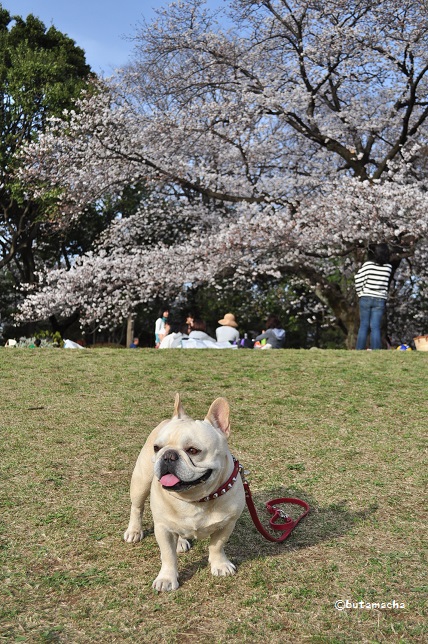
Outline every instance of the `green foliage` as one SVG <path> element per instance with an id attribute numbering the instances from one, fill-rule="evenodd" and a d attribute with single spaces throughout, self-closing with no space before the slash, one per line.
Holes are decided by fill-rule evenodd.
<path id="1" fill-rule="evenodd" d="M 23 142 L 32 141 L 46 126 L 47 119 L 52 116 L 60 116 L 65 108 L 70 108 L 72 99 L 76 98 L 86 82 L 91 68 L 86 64 L 84 53 L 71 39 L 52 27 L 46 30 L 45 24 L 30 14 L 25 22 L 21 17 L 15 17 L 15 22 L 10 28 L 11 16 L 7 22 L 8 13 L 3 10 L 0 34 L 0 89 L 2 101 L 2 109 L 0 115 L 0 130 L 2 134 L 0 148 L 0 170 L 3 176 L 9 179 L 11 170 L 17 163 L 17 154 Z"/>
<path id="2" fill-rule="evenodd" d="M 46 340 L 50 342 L 59 346 L 62 346 L 63 342 L 61 335 L 58 331 L 54 332 L 47 330 L 40 330 L 35 333 L 35 338 L 39 338 L 41 340 Z"/>
<path id="3" fill-rule="evenodd" d="M 18 16 L 13 16 L 0 5 L 0 218 L 0 268 L 16 265 L 12 272 L 15 282 L 33 282 L 37 261 L 36 247 L 42 244 L 46 230 L 42 230 L 42 223 L 52 210 L 56 194 L 52 194 L 45 200 L 30 200 L 23 185 L 16 178 L 15 173 L 21 162 L 21 153 L 23 145 L 36 139 L 46 127 L 48 119 L 53 116 L 60 116 L 65 108 L 71 108 L 75 99 L 90 78 L 90 67 L 86 64 L 83 50 L 75 45 L 74 41 L 53 27 L 47 29 L 39 19 L 30 14 L 26 20 Z"/>

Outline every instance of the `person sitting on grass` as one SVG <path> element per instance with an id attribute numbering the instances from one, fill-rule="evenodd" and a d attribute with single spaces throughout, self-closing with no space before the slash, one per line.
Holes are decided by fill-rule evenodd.
<path id="1" fill-rule="evenodd" d="M 286 331 L 282 327 L 281 323 L 278 317 L 274 315 L 270 315 L 267 319 L 264 331 L 256 337 L 256 341 L 261 342 L 262 340 L 266 340 L 266 344 L 262 345 L 261 349 L 279 349 L 284 347 Z"/>
<path id="2" fill-rule="evenodd" d="M 191 330 L 189 334 L 189 338 L 192 339 L 205 341 L 216 342 L 217 341 L 206 333 L 206 323 L 202 320 L 197 318 L 193 322 Z"/>
<path id="3" fill-rule="evenodd" d="M 166 335 L 161 342 L 158 349 L 175 348 L 182 348 L 182 341 L 188 339 L 187 329 L 188 327 L 187 322 L 180 325 L 174 324 L 171 325 L 171 332 Z"/>
<path id="4" fill-rule="evenodd" d="M 218 321 L 221 326 L 216 329 L 216 337 L 218 342 L 229 342 L 233 344 L 238 344 L 240 338 L 239 333 L 237 329 L 238 325 L 236 322 L 234 315 L 230 313 L 226 313 L 223 318 Z"/>

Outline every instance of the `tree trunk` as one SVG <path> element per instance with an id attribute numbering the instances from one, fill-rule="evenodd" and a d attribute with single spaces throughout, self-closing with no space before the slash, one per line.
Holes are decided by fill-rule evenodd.
<path id="1" fill-rule="evenodd" d="M 345 344 L 347 349 L 355 349 L 359 326 L 359 318 L 358 307 L 353 307 L 349 309 L 349 314 L 344 322 L 347 328 L 347 332 Z"/>
<path id="2" fill-rule="evenodd" d="M 318 283 L 315 289 L 316 296 L 332 310 L 336 318 L 337 324 L 343 332 L 345 336 L 345 345 L 347 349 L 353 349 L 355 348 L 359 325 L 359 311 L 358 302 L 355 297 L 349 298 L 346 293 L 343 293 L 338 284 L 327 283 L 323 284 Z"/>
<path id="3" fill-rule="evenodd" d="M 134 320 L 132 315 L 129 315 L 127 321 L 126 345 L 128 348 L 133 341 L 134 337 Z"/>

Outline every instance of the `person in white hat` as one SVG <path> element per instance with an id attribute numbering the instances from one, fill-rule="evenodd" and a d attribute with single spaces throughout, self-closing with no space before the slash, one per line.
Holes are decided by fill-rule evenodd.
<path id="1" fill-rule="evenodd" d="M 220 319 L 218 322 L 221 326 L 216 329 L 216 336 L 217 342 L 229 342 L 232 344 L 236 343 L 237 345 L 239 342 L 239 333 L 237 329 L 238 325 L 236 322 L 234 315 L 230 313 L 226 313 L 223 319 Z"/>

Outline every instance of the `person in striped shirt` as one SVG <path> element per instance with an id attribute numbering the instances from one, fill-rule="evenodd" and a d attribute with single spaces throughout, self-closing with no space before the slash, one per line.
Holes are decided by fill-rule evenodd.
<path id="1" fill-rule="evenodd" d="M 355 276 L 355 287 L 359 298 L 360 324 L 356 346 L 356 350 L 365 350 L 367 346 L 367 337 L 370 332 L 370 348 L 374 350 L 381 349 L 381 324 L 385 309 L 392 267 L 389 261 L 389 249 L 386 243 L 373 245 L 369 247 L 367 260 L 358 271 Z"/>

